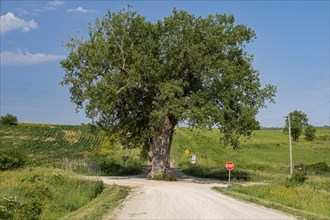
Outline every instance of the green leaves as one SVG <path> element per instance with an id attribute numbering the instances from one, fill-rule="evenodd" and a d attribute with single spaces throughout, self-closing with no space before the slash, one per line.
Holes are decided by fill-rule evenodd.
<path id="1" fill-rule="evenodd" d="M 294 111 L 289 113 L 290 120 L 291 124 L 291 132 L 292 138 L 294 141 L 298 141 L 303 131 L 303 127 L 304 128 L 308 126 L 308 120 L 309 120 L 306 114 L 301 111 L 295 110 Z M 285 132 L 289 131 L 288 130 L 288 119 L 286 119 L 285 122 L 285 126 L 283 130 Z"/>
<path id="2" fill-rule="evenodd" d="M 228 144 L 238 147 L 238 136 L 243 135 L 249 135 L 258 125 L 255 118 L 259 108 L 264 107 L 266 99 L 272 102 L 275 95 L 276 87 L 268 85 L 263 89 L 259 80 L 258 73 L 252 66 L 252 57 L 244 51 L 245 44 L 256 38 L 253 30 L 244 25 L 235 25 L 234 15 L 210 15 L 205 18 L 197 17 L 184 11 L 173 10 L 172 15 L 156 23 L 152 23 L 128 7 L 117 13 L 108 12 L 101 20 L 96 20 L 95 24 L 89 26 L 89 40 L 76 39 L 72 38 L 66 46 L 71 51 L 68 57 L 60 63 L 66 72 L 62 85 L 70 85 L 71 99 L 79 108 L 85 106 L 87 115 L 108 131 L 117 134 L 119 139 L 126 145 L 145 145 L 149 139 L 158 134 L 164 125 L 164 118 L 170 117 L 179 122 L 185 122 L 192 126 L 206 128 L 217 126 L 224 132 Z"/>

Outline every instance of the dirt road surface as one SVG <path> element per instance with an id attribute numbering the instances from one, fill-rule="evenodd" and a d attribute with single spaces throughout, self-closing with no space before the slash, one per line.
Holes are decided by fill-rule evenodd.
<path id="1" fill-rule="evenodd" d="M 278 220 L 283 219 L 294 219 L 296 218 L 280 212 L 253 204 L 240 201 L 234 199 L 216 192 L 211 189 L 214 186 L 226 186 L 227 183 L 218 181 L 205 181 L 204 179 L 194 178 L 186 176 L 181 173 L 179 176 L 178 181 L 174 182 L 154 181 L 146 180 L 144 176 L 128 177 L 97 177 L 107 184 L 114 184 L 132 186 L 133 191 L 119 208 L 115 212 L 105 217 L 105 219 L 196 219 L 274 219 Z"/>

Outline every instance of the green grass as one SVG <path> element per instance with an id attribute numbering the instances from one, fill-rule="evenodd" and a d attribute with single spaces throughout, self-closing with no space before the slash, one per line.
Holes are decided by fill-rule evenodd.
<path id="1" fill-rule="evenodd" d="M 146 161 L 140 158 L 139 149 L 125 149 L 116 142 L 111 142 L 100 132 L 96 133 L 90 130 L 90 127 L 85 125 L 59 125 L 21 123 L 16 126 L 0 126 L 0 143 L 2 151 L 7 151 L 14 148 L 16 152 L 21 152 L 26 156 L 25 167 L 38 167 L 59 168 L 88 175 L 132 175 L 142 173 L 142 164 Z M 125 164 L 121 159 L 123 155 L 129 157 Z"/>
<path id="2" fill-rule="evenodd" d="M 214 189 L 225 194 L 245 200 L 261 204 L 271 208 L 276 208 L 307 219 L 330 219 L 330 211 L 329 207 L 330 201 L 330 193 L 326 191 L 322 190 L 316 190 L 308 188 L 304 186 L 287 187 L 281 184 L 269 184 L 265 185 L 258 185 L 250 186 L 232 185 L 230 188 L 232 192 L 228 193 L 225 188 L 215 187 Z"/>
<path id="3" fill-rule="evenodd" d="M 177 181 L 177 179 L 175 175 L 171 173 L 161 173 L 163 174 L 156 175 L 152 177 L 149 176 L 148 179 L 151 180 L 166 181 Z"/>
<path id="4" fill-rule="evenodd" d="M 0 134 L 0 139 L 2 148 L 11 148 L 15 147 L 23 150 L 32 155 L 36 154 L 40 156 L 46 154 L 47 157 L 57 157 L 59 156 L 77 153 L 88 152 L 92 151 L 100 146 L 103 138 L 101 135 L 92 135 L 85 126 L 57 125 L 29 124 L 19 124 L 16 126 L 7 126 L 1 125 Z"/>
<path id="5" fill-rule="evenodd" d="M 0 219 L 57 219 L 66 215 L 78 209 L 87 204 L 101 193 L 104 187 L 102 181 L 93 181 L 81 179 L 73 173 L 65 172 L 60 170 L 50 169 L 24 169 L 26 170 L 6 171 L 0 173 Z"/>
<path id="6" fill-rule="evenodd" d="M 105 190 L 95 199 L 93 200 L 85 206 L 84 206 L 77 210 L 61 218 L 63 220 L 70 219 L 86 219 L 95 220 L 102 219 L 104 215 L 109 214 L 111 215 L 113 211 L 123 200 L 127 196 L 130 191 L 129 187 L 114 185 L 110 185 L 112 186 L 106 186 Z"/>
<path id="7" fill-rule="evenodd" d="M 277 176 L 283 177 L 289 173 L 289 156 L 288 137 L 279 130 L 263 130 L 255 131 L 251 139 L 242 139 L 241 149 L 235 150 L 229 148 L 225 148 L 220 141 L 220 133 L 217 129 L 203 131 L 195 129 L 180 128 L 176 130 L 173 142 L 171 158 L 175 161 L 176 165 L 181 168 L 184 172 L 195 175 L 198 174 L 203 177 L 209 177 L 225 179 L 224 174 L 226 173 L 225 164 L 228 161 L 233 161 L 235 165 L 233 176 L 237 172 L 238 179 L 241 173 L 247 180 L 255 180 L 272 179 Z M 302 163 L 307 165 L 324 162 L 329 166 L 330 160 L 329 129 L 318 129 L 316 133 L 317 137 L 315 141 L 309 142 L 301 138 L 299 142 L 293 142 L 293 161 L 295 165 Z M 191 154 L 197 154 L 196 164 L 192 167 L 191 163 Z M 189 149 L 191 153 L 188 155 L 183 154 L 185 149 Z"/>
<path id="8" fill-rule="evenodd" d="M 241 149 L 237 150 L 224 147 L 220 140 L 221 135 L 217 129 L 203 131 L 196 129 L 178 128 L 174 137 L 171 157 L 175 162 L 177 166 L 190 175 L 224 180 L 228 180 L 228 172 L 225 168 L 226 161 L 234 161 L 235 167 L 231 174 L 232 182 L 249 181 L 253 181 L 264 182 L 264 185 L 258 185 L 245 187 L 238 185 L 232 186 L 230 195 L 244 199 L 252 202 L 256 202 L 266 206 L 278 209 L 309 219 L 330 219 L 330 171 L 329 167 L 330 161 L 330 144 L 329 140 L 330 134 L 330 129 L 317 129 L 316 136 L 316 140 L 310 142 L 301 137 L 299 142 L 293 142 L 293 161 L 294 165 L 304 164 L 306 169 L 307 179 L 303 184 L 290 187 L 285 186 L 286 180 L 289 176 L 289 151 L 288 136 L 283 134 L 282 130 L 263 130 L 255 131 L 251 139 L 241 139 Z M 191 155 L 195 153 L 197 157 L 196 164 L 191 164 Z M 185 149 L 189 149 L 191 153 L 188 155 L 183 154 Z M 216 189 L 225 193 L 227 189 L 220 189 Z M 299 172 L 298 169 L 294 169 L 294 173 Z"/>
<path id="9" fill-rule="evenodd" d="M 229 147 L 224 147 L 220 140 L 221 135 L 217 129 L 205 130 L 182 128 L 176 128 L 172 146 L 171 156 L 173 164 L 187 174 L 195 176 L 226 180 L 228 179 L 228 172 L 225 168 L 226 161 L 234 161 L 235 167 L 231 174 L 232 182 L 249 181 L 260 181 L 267 184 L 261 187 L 253 186 L 244 188 L 239 186 L 233 189 L 233 194 L 255 201 L 262 201 L 266 204 L 295 210 L 296 214 L 302 216 L 316 216 L 329 219 L 329 215 L 325 211 L 329 202 L 330 182 L 329 166 L 330 162 L 330 132 L 329 128 L 317 129 L 316 134 L 316 140 L 310 142 L 301 137 L 299 142 L 293 142 L 293 161 L 294 165 L 304 164 L 307 169 L 307 180 L 302 185 L 294 187 L 285 187 L 284 181 L 289 177 L 289 155 L 288 136 L 283 134 L 282 130 L 263 130 L 255 131 L 251 139 L 241 138 L 241 149 L 235 151 Z M 121 175 L 136 174 L 141 172 L 145 160 L 141 159 L 139 149 L 130 150 L 106 139 L 100 134 L 92 134 L 86 126 L 43 125 L 37 124 L 20 124 L 16 126 L 0 126 L 0 144 L 2 148 L 13 149 L 21 151 L 27 156 L 26 167 L 55 167 L 86 174 L 99 175 Z M 38 203 L 27 203 L 26 207 L 38 213 Z M 191 157 L 194 153 L 197 157 L 196 164 L 191 164 Z M 129 156 L 125 165 L 121 159 L 121 156 Z M 13 194 L 8 195 L 20 196 L 17 190 L 13 190 Z M 306 200 L 313 201 L 315 205 L 305 204 Z M 191 150 L 189 155 L 183 154 L 186 149 Z M 278 194 L 269 192 L 272 187 Z M 300 193 L 306 195 L 306 197 L 300 197 Z M 288 204 L 284 202 L 289 197 Z"/>

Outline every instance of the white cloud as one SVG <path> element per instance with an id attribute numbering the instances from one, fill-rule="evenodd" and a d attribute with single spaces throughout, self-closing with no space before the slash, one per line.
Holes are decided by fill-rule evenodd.
<path id="1" fill-rule="evenodd" d="M 73 9 L 69 9 L 66 11 L 70 12 L 74 12 L 85 13 L 93 13 L 98 11 L 90 9 L 88 10 L 89 9 L 84 9 L 84 8 L 80 6 L 78 7 Z"/>
<path id="2" fill-rule="evenodd" d="M 31 29 L 35 29 L 39 26 L 38 25 L 33 19 L 29 21 L 26 21 L 15 16 L 12 12 L 8 12 L 8 13 L 0 17 L 0 33 L 3 34 L 4 34 L 12 30 L 19 29 L 20 29 L 24 32 L 30 31 Z"/>
<path id="3" fill-rule="evenodd" d="M 64 5 L 64 1 L 56 0 L 51 0 L 53 1 L 49 1 L 48 4 L 50 6 L 55 6 L 55 7 Z"/>
<path id="4" fill-rule="evenodd" d="M 54 61 L 58 61 L 65 58 L 65 56 L 64 56 L 49 54 L 36 53 L 34 54 L 27 51 L 25 52 L 19 51 L 15 52 L 7 51 L 2 51 L 0 55 L 0 64 L 3 65 L 29 65 L 44 62 Z"/>

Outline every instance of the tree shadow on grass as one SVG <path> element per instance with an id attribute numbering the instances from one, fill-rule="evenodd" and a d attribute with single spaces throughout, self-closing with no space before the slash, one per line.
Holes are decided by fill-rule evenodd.
<path id="1" fill-rule="evenodd" d="M 216 168 L 212 168 L 199 166 L 192 165 L 181 170 L 184 174 L 196 177 L 213 179 L 215 180 L 228 181 L 229 175 L 229 174 L 228 170 Z M 233 182 L 236 181 L 249 181 L 251 178 L 249 173 L 242 171 L 232 170 L 231 173 L 231 179 Z"/>

